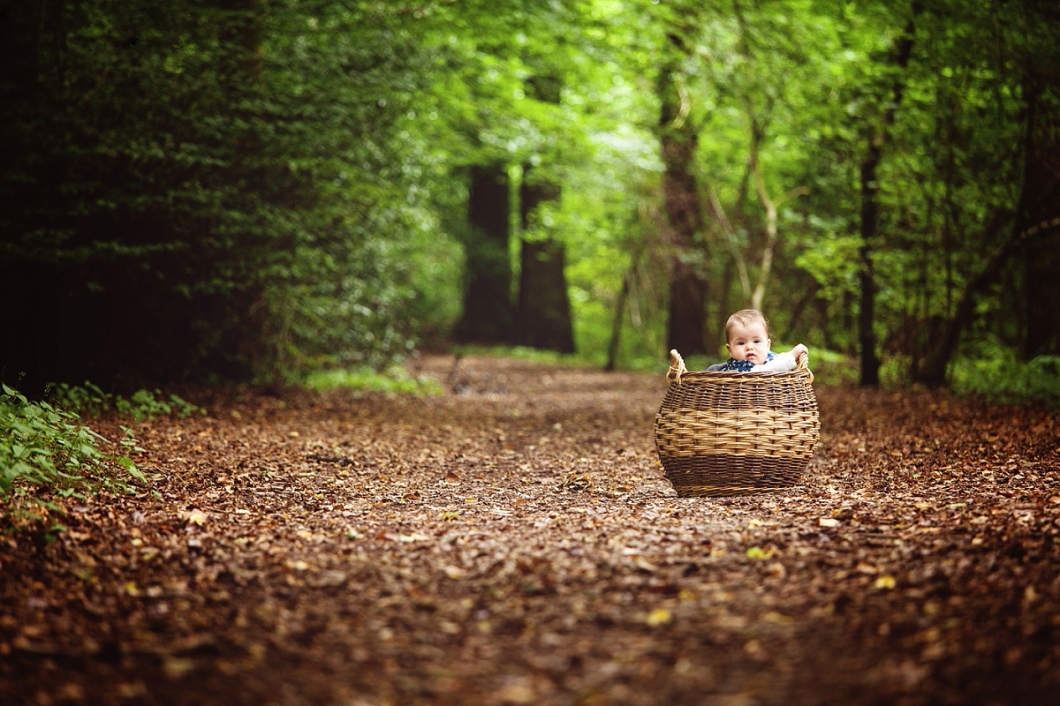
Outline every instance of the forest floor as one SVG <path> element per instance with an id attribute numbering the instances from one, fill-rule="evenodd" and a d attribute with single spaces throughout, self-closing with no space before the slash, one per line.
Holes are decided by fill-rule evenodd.
<path id="1" fill-rule="evenodd" d="M 431 398 L 297 392 L 277 397 L 246 390 L 198 391 L 208 415 L 137 424 L 149 486 L 136 495 L 69 501 L 64 531 L 51 543 L 28 531 L 0 537 L 0 704 L 350 704 L 700 704 L 712 706 L 827 704 L 1060 704 L 1060 412 L 962 400 L 940 393 L 817 387 L 823 439 L 801 485 L 780 493 L 727 499 L 678 498 L 662 474 L 651 425 L 665 390 L 664 376 L 603 372 L 500 359 L 447 357 L 422 361 L 451 391 Z"/>

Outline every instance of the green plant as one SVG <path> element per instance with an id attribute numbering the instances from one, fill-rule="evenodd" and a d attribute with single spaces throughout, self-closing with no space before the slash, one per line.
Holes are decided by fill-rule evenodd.
<path id="1" fill-rule="evenodd" d="M 77 386 L 64 383 L 56 383 L 49 386 L 49 397 L 55 406 L 80 415 L 85 415 L 97 418 L 110 409 L 113 403 L 113 395 L 104 392 L 100 387 L 86 380 L 83 385 Z"/>
<path id="2" fill-rule="evenodd" d="M 475 355 L 480 356 L 510 358 L 542 363 L 589 364 L 587 360 L 578 354 L 566 354 L 523 346 L 484 346 L 469 344 L 464 344 L 451 347 L 451 353 L 467 356 Z"/>
<path id="3" fill-rule="evenodd" d="M 7 499 L 14 495 L 27 496 L 29 489 L 35 486 L 54 488 L 62 495 L 67 496 L 105 486 L 125 488 L 124 480 L 112 472 L 117 469 L 142 482 L 145 478 L 127 455 L 101 451 L 100 446 L 107 443 L 106 438 L 80 423 L 79 415 L 44 402 L 33 402 L 4 384 L 0 393 L 0 499 Z M 123 450 L 140 450 L 130 430 L 122 426 L 124 436 L 118 443 Z"/>
<path id="4" fill-rule="evenodd" d="M 411 394 L 418 396 L 443 394 L 443 388 L 435 378 L 425 375 L 413 376 L 400 366 L 393 366 L 383 373 L 369 368 L 362 368 L 346 370 L 332 370 L 315 372 L 308 375 L 304 383 L 306 387 L 318 391 L 323 391 L 338 388 L 347 388 L 357 391 Z"/>
<path id="5" fill-rule="evenodd" d="M 64 383 L 50 385 L 50 398 L 56 407 L 81 415 L 85 415 L 97 418 L 112 410 L 125 417 L 132 417 L 136 422 L 174 414 L 180 418 L 186 418 L 194 414 L 206 414 L 204 409 L 192 404 L 175 394 L 171 394 L 163 399 L 161 390 L 157 389 L 153 391 L 142 389 L 136 392 L 129 398 L 106 393 L 100 388 L 87 380 L 82 386 L 74 386 Z"/>
<path id="6" fill-rule="evenodd" d="M 1026 362 L 1017 361 L 1015 351 L 995 340 L 987 340 L 977 344 L 971 356 L 958 358 L 953 362 L 950 373 L 952 389 L 959 394 L 981 395 L 993 401 L 1013 403 L 1042 402 L 1053 405 L 1060 405 L 1060 355 L 1043 355 Z"/>
<path id="7" fill-rule="evenodd" d="M 129 399 L 119 397 L 115 399 L 114 408 L 121 416 L 130 416 L 137 421 L 169 415 L 174 410 L 166 401 L 155 398 L 162 393 L 158 390 L 153 392 L 142 389 L 133 394 Z"/>

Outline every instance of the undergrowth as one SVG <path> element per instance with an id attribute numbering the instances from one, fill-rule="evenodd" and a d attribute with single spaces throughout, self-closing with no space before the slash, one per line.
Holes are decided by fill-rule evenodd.
<path id="1" fill-rule="evenodd" d="M 166 416 L 188 417 L 206 411 L 174 394 L 166 396 L 159 390 L 141 390 L 128 397 L 107 393 L 90 382 L 75 386 L 63 383 L 51 385 L 43 400 L 31 400 L 5 384 L 0 391 L 0 516 L 6 529 L 52 523 L 53 528 L 62 528 L 53 518 L 62 514 L 61 504 L 64 498 L 83 498 L 98 491 L 133 492 L 130 481 L 146 481 L 129 455 L 141 450 L 130 427 L 119 424 L 120 438 L 114 443 L 81 422 L 84 417 L 96 419 L 111 416 L 135 422 Z M 44 533 L 50 537 L 52 528 Z"/>
<path id="2" fill-rule="evenodd" d="M 436 379 L 428 375 L 414 376 L 401 366 L 395 366 L 383 372 L 368 368 L 320 371 L 309 374 L 303 383 L 305 387 L 317 391 L 323 391 L 339 388 L 351 389 L 357 392 L 375 392 L 409 394 L 421 396 L 443 394 L 444 390 Z"/>
<path id="3" fill-rule="evenodd" d="M 1042 355 L 1026 362 L 1019 361 L 1012 349 L 990 341 L 979 343 L 973 357 L 962 357 L 953 362 L 950 372 L 951 386 L 955 392 L 966 395 L 971 394 L 982 396 L 992 401 L 1006 403 L 1024 403 L 1041 402 L 1053 406 L 1060 406 L 1060 355 Z"/>
<path id="4" fill-rule="evenodd" d="M 550 363 L 559 363 L 572 366 L 587 366 L 596 365 L 597 361 L 582 354 L 566 354 L 548 350 L 537 349 L 525 346 L 485 346 L 466 344 L 462 344 L 451 347 L 450 352 L 455 355 L 492 357 L 497 358 L 511 358 L 533 362 Z"/>
<path id="5" fill-rule="evenodd" d="M 0 516 L 13 526 L 20 522 L 45 521 L 62 511 L 58 504 L 63 498 L 78 497 L 103 489 L 119 492 L 129 491 L 129 479 L 144 481 L 144 476 L 127 454 L 140 450 L 131 429 L 121 426 L 122 436 L 115 444 L 83 424 L 78 414 L 45 401 L 32 401 L 4 384 L 0 390 Z"/>
<path id="6" fill-rule="evenodd" d="M 184 400 L 176 394 L 171 394 L 166 397 L 157 389 L 153 391 L 142 389 L 132 394 L 129 398 L 104 392 L 101 388 L 87 381 L 83 385 L 75 386 L 64 383 L 53 384 L 50 389 L 50 398 L 56 406 L 83 415 L 98 419 L 105 414 L 113 412 L 122 417 L 130 418 L 137 421 L 172 415 L 183 418 L 196 414 L 204 414 L 205 410 Z"/>

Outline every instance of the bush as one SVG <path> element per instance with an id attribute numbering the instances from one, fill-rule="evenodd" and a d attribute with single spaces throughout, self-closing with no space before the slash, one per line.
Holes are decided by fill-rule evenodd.
<path id="1" fill-rule="evenodd" d="M 433 377 L 425 375 L 415 377 L 399 366 L 394 366 L 385 373 L 381 373 L 369 368 L 321 371 L 308 375 L 305 381 L 305 386 L 316 391 L 323 391 L 338 388 L 345 388 L 357 391 L 412 394 L 419 396 L 443 394 L 443 390 L 440 383 Z"/>
<path id="2" fill-rule="evenodd" d="M 51 397 L 56 407 L 97 418 L 112 410 L 122 417 L 131 417 L 135 422 L 174 414 L 180 418 L 186 418 L 194 414 L 205 414 L 205 410 L 184 400 L 175 394 L 171 394 L 166 398 L 162 397 L 163 393 L 157 389 L 153 391 L 141 389 L 128 398 L 103 392 L 98 386 L 86 381 L 83 386 L 74 386 L 63 383 L 50 385 Z"/>
<path id="3" fill-rule="evenodd" d="M 100 449 L 101 443 L 109 443 L 102 436 L 82 424 L 77 414 L 44 402 L 33 402 L 4 384 L 0 393 L 0 500 L 9 500 L 14 496 L 26 496 L 31 488 L 38 486 L 57 489 L 61 495 L 69 495 L 103 486 L 124 488 L 123 476 L 127 475 L 142 481 L 144 477 L 129 457 L 123 455 L 106 453 Z M 125 436 L 119 443 L 122 448 L 138 449 L 129 429 L 122 427 Z"/>
<path id="4" fill-rule="evenodd" d="M 1018 361 L 1012 347 L 1004 346 L 994 340 L 979 343 L 973 357 L 963 357 L 956 360 L 951 367 L 951 386 L 959 394 L 978 394 L 998 402 L 1043 402 L 1053 405 L 1060 405 L 1060 355 L 1041 355 L 1027 362 Z"/>

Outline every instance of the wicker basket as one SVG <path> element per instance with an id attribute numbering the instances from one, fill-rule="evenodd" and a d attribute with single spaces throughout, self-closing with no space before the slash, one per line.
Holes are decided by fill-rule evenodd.
<path id="1" fill-rule="evenodd" d="M 806 356 L 802 356 L 795 371 L 770 373 L 688 372 L 680 355 L 674 349 L 668 375 L 669 387 L 655 421 L 654 428 L 657 448 L 666 476 L 680 496 L 719 496 L 753 494 L 784 489 L 795 485 L 808 465 L 820 436 L 818 408 L 812 387 L 813 375 L 806 367 Z"/>

